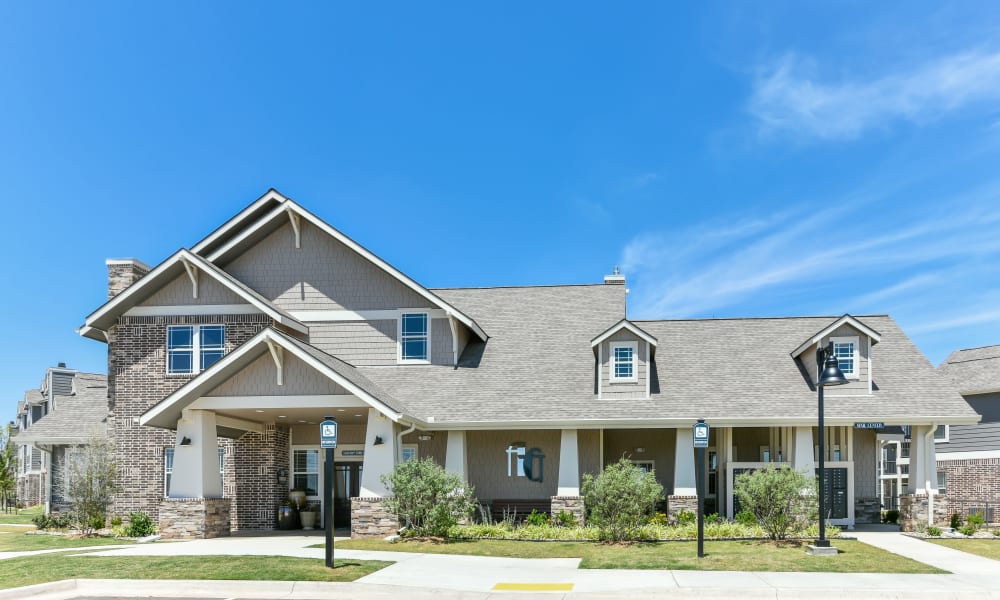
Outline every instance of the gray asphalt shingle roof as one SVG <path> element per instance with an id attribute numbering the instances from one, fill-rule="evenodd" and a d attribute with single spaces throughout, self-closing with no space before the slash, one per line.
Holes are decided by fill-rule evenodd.
<path id="1" fill-rule="evenodd" d="M 108 412 L 107 377 L 101 374 L 77 373 L 75 377 L 76 395 L 55 395 L 55 408 L 27 429 L 16 436 L 17 441 L 26 443 L 35 440 L 40 440 L 43 444 L 46 440 L 61 439 L 84 441 L 92 430 L 104 431 Z"/>
<path id="2" fill-rule="evenodd" d="M 405 403 L 414 417 L 439 423 L 472 423 L 609 420 L 694 419 L 701 417 L 722 421 L 765 419 L 810 419 L 816 417 L 816 392 L 789 353 L 839 317 L 770 318 L 633 321 L 659 341 L 655 361 L 658 380 L 649 399 L 596 398 L 594 357 L 589 340 L 624 317 L 625 295 L 623 286 L 595 285 L 538 287 L 434 290 L 441 296 L 473 316 L 492 336 L 485 344 L 472 343 L 462 355 L 458 368 L 443 366 L 357 367 L 377 385 Z M 874 395 L 834 398 L 835 391 L 827 394 L 826 418 L 909 423 L 915 418 L 943 418 L 975 420 L 975 413 L 888 316 L 863 316 L 858 319 L 882 334 L 882 341 L 873 348 Z"/>
<path id="3" fill-rule="evenodd" d="M 276 329 L 272 328 L 271 330 L 331 369 L 351 383 L 382 402 L 391 409 L 401 413 L 410 413 L 405 404 L 374 383 L 353 365 L 341 359 L 320 350 L 309 344 L 288 335 Z"/>
<path id="4" fill-rule="evenodd" d="M 952 353 L 938 369 L 952 381 L 960 392 L 969 394 L 982 393 L 1000 390 L 1000 344 L 983 347 L 959 350 Z"/>

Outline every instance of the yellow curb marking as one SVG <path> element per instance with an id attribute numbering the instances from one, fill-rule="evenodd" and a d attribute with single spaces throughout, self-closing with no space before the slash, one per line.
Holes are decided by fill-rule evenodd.
<path id="1" fill-rule="evenodd" d="M 512 583 L 502 582 L 497 584 L 491 589 L 499 591 L 571 591 L 574 584 L 570 583 Z"/>

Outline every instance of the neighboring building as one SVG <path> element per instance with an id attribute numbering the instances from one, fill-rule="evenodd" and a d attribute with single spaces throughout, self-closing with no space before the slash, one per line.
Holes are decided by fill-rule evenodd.
<path id="1" fill-rule="evenodd" d="M 937 456 L 940 485 L 946 486 L 949 502 L 953 509 L 967 514 L 981 511 L 992 522 L 1000 521 L 1000 345 L 954 351 L 939 367 L 939 371 L 949 378 L 968 403 L 983 418 L 978 425 L 946 425 L 941 432 Z"/>
<path id="2" fill-rule="evenodd" d="M 62 493 L 67 455 L 72 455 L 74 447 L 81 445 L 92 435 L 106 436 L 106 422 L 108 395 L 106 375 L 85 373 L 66 368 L 63 362 L 58 367 L 48 368 L 39 388 L 27 391 L 24 400 L 18 404 L 18 412 L 13 439 L 18 457 L 17 498 L 28 506 L 45 504 L 47 510 L 60 510 L 67 505 Z"/>
<path id="3" fill-rule="evenodd" d="M 332 415 L 340 424 L 336 461 L 335 521 L 359 535 L 381 535 L 395 527 L 380 506 L 387 492 L 379 478 L 400 461 L 428 456 L 473 484 L 480 500 L 495 507 L 538 505 L 581 512 L 580 478 L 624 457 L 654 472 L 669 494 L 669 511 L 693 507 L 696 494 L 692 426 L 699 417 L 711 424 L 706 491 L 712 511 L 733 515 L 732 481 L 740 472 L 779 462 L 812 472 L 817 459 L 816 348 L 831 343 L 851 383 L 827 390 L 826 430 L 831 522 L 847 524 L 879 518 L 876 432 L 854 426 L 862 421 L 913 427 L 915 468 L 921 479 L 934 469 L 934 447 L 924 435 L 939 425 L 975 424 L 979 417 L 933 368 L 888 315 L 865 316 L 638 321 L 626 320 L 626 278 L 616 273 L 598 285 L 427 289 L 273 189 L 189 249 L 180 250 L 152 269 L 135 259 L 109 260 L 109 301 L 88 317 L 80 334 L 109 344 L 110 428 L 117 446 L 123 486 L 115 511 L 143 510 L 156 515 L 166 536 L 207 536 L 274 527 L 276 507 L 295 485 L 318 503 L 324 470 L 317 423 Z M 924 487 L 904 500 L 912 518 L 926 518 L 927 494 Z"/>

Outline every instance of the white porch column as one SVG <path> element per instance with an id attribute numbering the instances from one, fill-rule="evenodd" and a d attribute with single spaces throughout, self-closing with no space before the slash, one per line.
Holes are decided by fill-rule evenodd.
<path id="1" fill-rule="evenodd" d="M 463 481 L 468 482 L 468 474 L 466 444 L 466 431 L 449 431 L 447 440 L 445 464 L 446 471 L 460 475 Z"/>
<path id="2" fill-rule="evenodd" d="M 578 438 L 576 429 L 564 429 L 561 433 L 559 466 L 558 487 L 557 496 L 580 496 L 579 460 L 578 455 Z"/>
<path id="3" fill-rule="evenodd" d="M 691 427 L 683 427 L 676 430 L 674 477 L 674 487 L 673 496 L 696 496 L 697 492 L 695 472 L 695 465 L 693 443 L 693 431 Z"/>
<path id="4" fill-rule="evenodd" d="M 919 495 L 937 494 L 936 459 L 935 445 L 933 437 L 934 427 L 930 426 L 911 426 L 910 470 L 909 481 L 911 493 Z"/>
<path id="5" fill-rule="evenodd" d="M 812 427 L 795 427 L 794 436 L 793 469 L 806 474 L 811 482 L 815 477 L 815 468 L 814 447 L 812 431 Z"/>
<path id="6" fill-rule="evenodd" d="M 222 487 L 219 474 L 218 446 L 215 413 L 210 411 L 185 409 L 177 425 L 176 438 L 169 498 L 222 498 Z M 185 439 L 190 442 L 186 445 L 182 445 Z"/>
<path id="7" fill-rule="evenodd" d="M 360 496 L 365 497 L 384 497 L 390 494 L 381 481 L 381 476 L 392 471 L 396 462 L 396 428 L 392 420 L 370 407 L 367 422 L 363 466 L 360 488 Z"/>

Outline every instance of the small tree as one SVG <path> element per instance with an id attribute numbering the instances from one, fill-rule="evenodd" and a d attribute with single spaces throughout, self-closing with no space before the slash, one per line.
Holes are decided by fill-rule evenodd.
<path id="1" fill-rule="evenodd" d="M 745 473 L 738 476 L 734 485 L 734 495 L 739 499 L 742 509 L 751 512 L 772 540 L 785 539 L 789 533 L 805 527 L 816 513 L 817 496 L 815 492 L 815 482 L 808 475 L 785 466 L 775 467 L 768 466 L 750 473 Z"/>
<path id="2" fill-rule="evenodd" d="M 119 490 L 113 443 L 109 440 L 94 433 L 85 444 L 77 448 L 74 453 L 67 450 L 66 471 L 64 482 L 58 482 L 64 486 L 63 496 L 73 504 L 69 515 L 77 528 L 85 535 L 91 535 L 96 528 L 103 527 L 109 506 L 115 493 Z"/>
<path id="3" fill-rule="evenodd" d="M 6 512 L 9 508 L 8 501 L 16 495 L 16 485 L 17 457 L 14 445 L 11 438 L 13 433 L 13 422 L 0 429 L 0 502 Z"/>
<path id="4" fill-rule="evenodd" d="M 618 463 L 608 466 L 596 478 L 589 474 L 584 474 L 582 491 L 589 514 L 589 522 L 597 526 L 602 539 L 616 542 L 633 539 L 638 530 L 654 512 L 656 503 L 663 499 L 663 488 L 657 481 L 653 472 L 644 473 L 641 469 L 623 457 Z"/>
<path id="5" fill-rule="evenodd" d="M 446 536 L 449 529 L 461 520 L 470 516 L 475 507 L 474 490 L 457 474 L 448 472 L 429 458 L 421 460 L 413 460 L 397 464 L 391 473 L 382 476 L 381 480 L 393 495 L 385 501 L 386 508 L 395 514 L 399 520 L 407 529 L 406 535 L 415 537 L 436 536 Z"/>

